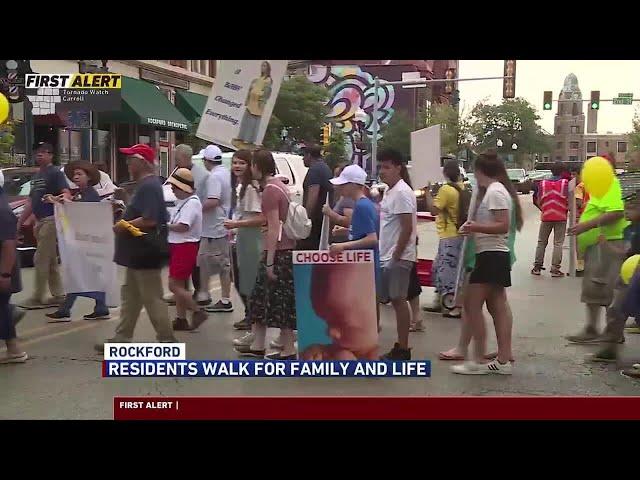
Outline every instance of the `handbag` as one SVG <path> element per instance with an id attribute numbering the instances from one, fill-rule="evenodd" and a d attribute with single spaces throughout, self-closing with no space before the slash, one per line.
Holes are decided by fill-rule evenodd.
<path id="1" fill-rule="evenodd" d="M 143 236 L 135 237 L 127 232 L 127 248 L 129 249 L 130 267 L 136 269 L 158 269 L 168 265 L 169 255 L 168 230 L 166 224 L 160 224 L 153 230 L 146 232 Z"/>

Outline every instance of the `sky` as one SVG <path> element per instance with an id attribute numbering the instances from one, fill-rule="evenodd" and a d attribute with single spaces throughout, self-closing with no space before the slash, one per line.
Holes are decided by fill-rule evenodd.
<path id="1" fill-rule="evenodd" d="M 553 133 L 553 123 L 558 104 L 554 102 L 553 111 L 542 111 L 543 92 L 550 89 L 553 93 L 553 99 L 557 100 L 565 78 L 570 72 L 575 74 L 584 99 L 590 99 L 590 90 L 600 90 L 600 99 L 610 99 L 616 97 L 618 93 L 634 93 L 634 98 L 640 98 L 640 86 L 636 83 L 640 78 L 640 61 L 598 60 L 517 60 L 516 73 L 516 96 L 525 98 L 535 107 L 542 118 L 539 123 L 548 133 Z M 491 103 L 500 103 L 502 99 L 502 79 L 477 81 L 459 82 L 460 105 L 466 113 L 478 102 L 486 98 Z M 632 105 L 614 105 L 610 102 L 602 102 L 598 114 L 598 133 L 626 133 L 632 130 L 632 121 L 637 102 Z M 458 76 L 464 78 L 502 76 L 504 60 L 460 60 Z M 588 103 L 582 108 L 586 118 Z"/>

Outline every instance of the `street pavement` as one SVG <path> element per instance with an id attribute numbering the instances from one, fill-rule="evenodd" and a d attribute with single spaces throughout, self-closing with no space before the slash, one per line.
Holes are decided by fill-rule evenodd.
<path id="1" fill-rule="evenodd" d="M 615 365 L 586 363 L 584 357 L 598 347 L 571 345 L 562 336 L 580 329 L 584 322 L 584 306 L 579 303 L 580 278 L 551 278 L 548 273 L 551 245 L 547 249 L 547 269 L 540 278 L 530 274 L 537 238 L 539 215 L 528 196 L 519 196 L 525 212 L 525 227 L 516 240 L 517 261 L 512 272 L 513 284 L 508 293 L 514 316 L 514 342 L 515 368 L 513 376 L 462 376 L 449 373 L 451 363 L 437 360 L 438 352 L 456 345 L 461 321 L 425 313 L 426 330 L 410 336 L 414 359 L 432 359 L 432 375 L 430 379 L 300 378 L 192 378 L 188 379 L 152 378 L 101 378 L 101 355 L 94 353 L 93 344 L 113 336 L 120 310 L 113 310 L 111 321 L 82 321 L 82 315 L 91 312 L 92 300 L 79 299 L 73 311 L 74 321 L 67 324 L 46 324 L 43 310 L 29 312 L 18 328 L 18 333 L 31 359 L 24 365 L 0 366 L 0 389 L 3 393 L 0 405 L 0 419 L 112 419 L 112 400 L 115 395 L 244 396 L 320 395 L 330 396 L 537 395 L 640 395 L 640 383 L 620 375 Z M 234 296 L 235 311 L 231 314 L 211 314 L 209 320 L 196 332 L 178 332 L 176 336 L 187 344 L 187 356 L 191 359 L 237 359 L 230 342 L 239 334 L 232 329 L 232 323 L 242 318 L 242 307 L 238 297 Z M 433 223 L 420 223 L 420 257 L 434 258 L 437 240 Z M 388 351 L 395 339 L 395 323 L 391 307 L 382 306 L 381 351 Z M 623 362 L 627 364 L 640 359 L 640 335 L 627 335 Z M 155 341 L 155 334 L 144 311 L 135 334 L 135 341 Z M 16 303 L 28 296 L 33 278 L 32 269 L 24 269 L 23 274 L 26 291 L 13 297 Z M 420 303 L 430 303 L 432 296 L 432 288 L 424 288 Z M 487 315 L 490 348 L 495 348 L 495 337 Z M 214 302 L 219 298 L 219 283 L 212 282 Z M 276 331 L 269 330 L 269 340 L 276 336 Z M 568 270 L 568 259 L 565 255 L 564 268 Z"/>

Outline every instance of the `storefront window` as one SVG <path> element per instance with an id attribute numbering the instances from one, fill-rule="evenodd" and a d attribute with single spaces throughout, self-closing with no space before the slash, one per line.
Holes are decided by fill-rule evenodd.
<path id="1" fill-rule="evenodd" d="M 109 131 L 103 130 L 93 130 L 92 133 L 93 136 L 92 141 L 92 157 L 94 163 L 103 163 L 110 166 L 110 155 L 111 135 Z"/>

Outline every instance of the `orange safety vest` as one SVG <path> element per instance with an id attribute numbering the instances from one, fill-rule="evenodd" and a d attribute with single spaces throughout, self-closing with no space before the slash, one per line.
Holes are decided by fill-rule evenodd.
<path id="1" fill-rule="evenodd" d="M 562 179 L 560 180 L 543 180 L 541 183 L 540 203 L 542 211 L 542 221 L 552 222 L 566 221 L 568 216 L 568 198 L 566 193 L 568 188 L 568 184 L 567 180 Z"/>

